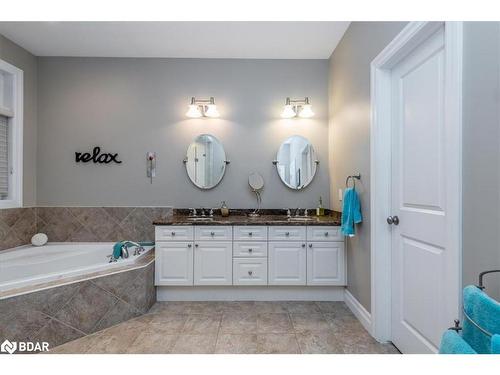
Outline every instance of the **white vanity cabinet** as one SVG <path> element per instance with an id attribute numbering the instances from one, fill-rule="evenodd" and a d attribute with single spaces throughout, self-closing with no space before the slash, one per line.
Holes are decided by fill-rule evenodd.
<path id="1" fill-rule="evenodd" d="M 156 260 L 155 265 L 155 285 L 193 285 L 193 242 L 179 242 L 171 241 L 169 242 L 157 241 L 155 247 Z"/>
<path id="2" fill-rule="evenodd" d="M 242 225 L 233 227 L 233 285 L 239 285 L 256 286 L 268 284 L 268 230 L 267 226 L 252 226 Z"/>
<path id="3" fill-rule="evenodd" d="M 305 242 L 290 241 L 288 242 L 269 242 L 269 285 L 306 285 L 306 262 L 307 258 L 306 253 L 306 246 Z"/>
<path id="4" fill-rule="evenodd" d="M 229 241 L 219 242 L 221 241 L 195 241 L 194 260 L 194 285 L 232 285 L 232 243 Z"/>
<path id="5" fill-rule="evenodd" d="M 307 285 L 345 285 L 345 270 L 344 247 L 344 242 L 308 242 L 307 249 Z"/>
<path id="6" fill-rule="evenodd" d="M 284 226 L 210 225 L 156 226 L 156 261 L 155 280 L 157 286 L 281 286 L 342 286 L 346 284 L 346 273 L 344 241 L 338 226 L 308 226 L 304 224 Z"/>

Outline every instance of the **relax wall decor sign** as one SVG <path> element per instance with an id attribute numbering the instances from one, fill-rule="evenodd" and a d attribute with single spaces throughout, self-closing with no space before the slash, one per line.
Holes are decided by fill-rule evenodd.
<path id="1" fill-rule="evenodd" d="M 112 162 L 119 164 L 123 163 L 118 158 L 118 153 L 101 153 L 101 147 L 97 146 L 93 148 L 92 153 L 86 152 L 87 153 L 75 152 L 75 159 L 76 163 L 83 162 L 81 163 L 86 163 L 90 162 L 102 164 L 108 164 Z"/>

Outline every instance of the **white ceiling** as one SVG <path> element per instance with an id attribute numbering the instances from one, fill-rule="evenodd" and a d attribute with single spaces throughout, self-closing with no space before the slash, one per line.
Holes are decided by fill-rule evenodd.
<path id="1" fill-rule="evenodd" d="M 349 22 L 0 22 L 0 33 L 37 56 L 82 56 L 105 57 L 160 57 L 183 58 L 249 58 L 272 59 L 328 59 L 348 27 Z"/>

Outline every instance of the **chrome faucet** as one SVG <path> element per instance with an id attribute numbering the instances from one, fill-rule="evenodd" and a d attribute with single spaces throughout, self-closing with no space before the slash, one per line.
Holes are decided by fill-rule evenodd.
<path id="1" fill-rule="evenodd" d="M 133 255 L 135 255 L 133 256 L 139 255 L 145 250 L 144 247 L 139 244 L 139 243 L 131 241 L 126 241 L 123 246 L 122 249 L 122 255 L 125 251 L 126 254 L 125 258 L 128 258 L 129 255 L 128 252 L 129 247 L 135 247 Z"/>

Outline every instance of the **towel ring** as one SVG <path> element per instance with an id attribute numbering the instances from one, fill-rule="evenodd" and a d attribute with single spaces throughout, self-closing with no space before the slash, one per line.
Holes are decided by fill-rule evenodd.
<path id="1" fill-rule="evenodd" d="M 351 175 L 346 178 L 346 182 L 345 183 L 347 189 L 349 186 L 349 180 L 351 179 L 353 183 L 353 188 L 355 188 L 355 181 L 356 179 L 359 180 L 361 179 L 361 174 L 357 174 L 359 175 Z"/>

